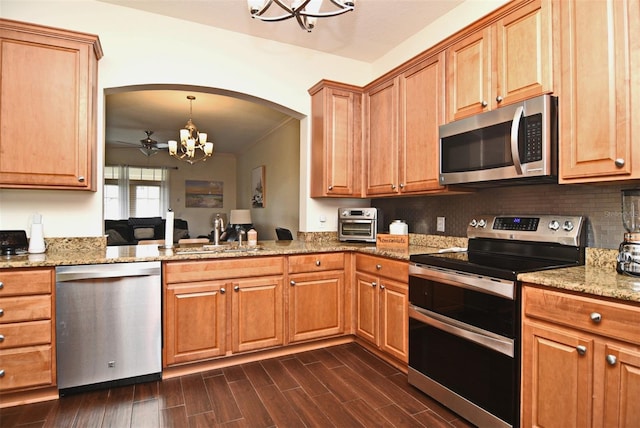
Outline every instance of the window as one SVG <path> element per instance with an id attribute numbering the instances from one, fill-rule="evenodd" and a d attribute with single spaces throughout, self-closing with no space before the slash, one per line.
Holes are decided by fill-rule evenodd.
<path id="1" fill-rule="evenodd" d="M 105 166 L 104 199 L 104 219 L 125 219 L 131 217 L 147 217 L 162 216 L 168 207 L 168 191 L 169 177 L 167 168 L 150 168 L 123 166 Z"/>

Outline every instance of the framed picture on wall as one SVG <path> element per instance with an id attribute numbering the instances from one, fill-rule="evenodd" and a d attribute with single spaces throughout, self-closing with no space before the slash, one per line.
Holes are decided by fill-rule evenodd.
<path id="1" fill-rule="evenodd" d="M 251 180 L 252 196 L 251 203 L 253 208 L 263 208 L 266 206 L 266 202 L 265 195 L 266 197 L 265 176 L 265 166 L 260 166 L 253 169 L 251 175 Z"/>
<path id="2" fill-rule="evenodd" d="M 224 186 L 222 181 L 208 181 L 186 180 L 185 183 L 185 206 L 188 208 L 223 208 L 223 188 Z"/>

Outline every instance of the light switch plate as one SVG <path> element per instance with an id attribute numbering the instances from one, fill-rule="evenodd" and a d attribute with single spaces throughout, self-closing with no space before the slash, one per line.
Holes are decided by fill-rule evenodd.
<path id="1" fill-rule="evenodd" d="M 445 232 L 445 217 L 437 217 L 437 231 L 440 232 Z"/>

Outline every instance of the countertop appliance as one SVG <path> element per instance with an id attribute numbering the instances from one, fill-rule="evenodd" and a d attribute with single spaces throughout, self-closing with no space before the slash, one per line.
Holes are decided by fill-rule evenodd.
<path id="1" fill-rule="evenodd" d="M 23 255 L 27 253 L 28 243 L 26 231 L 22 230 L 0 230 L 0 255 L 10 257 L 10 256 Z"/>
<path id="2" fill-rule="evenodd" d="M 56 268 L 56 334 L 58 387 L 61 395 L 89 390 L 161 379 L 161 348 L 162 344 L 161 325 L 161 262 L 142 262 L 89 265 L 61 266 Z"/>
<path id="3" fill-rule="evenodd" d="M 557 98 L 549 95 L 541 96 L 439 126 L 440 148 L 440 170 L 439 181 L 441 185 L 462 184 L 477 187 L 501 184 L 523 184 L 527 182 L 557 182 L 558 123 Z"/>
<path id="4" fill-rule="evenodd" d="M 338 236 L 340 241 L 349 242 L 376 242 L 378 230 L 382 228 L 383 223 L 382 214 L 375 208 L 368 207 L 364 208 L 338 208 Z"/>
<path id="5" fill-rule="evenodd" d="M 622 215 L 623 225 L 626 231 L 623 242 L 620 245 L 617 260 L 617 272 L 623 274 L 634 276 L 640 276 L 640 189 L 628 189 L 622 191 Z"/>
<path id="6" fill-rule="evenodd" d="M 585 221 L 583 217 L 542 215 L 521 216 L 508 215 L 504 216 L 485 216 L 472 220 L 467 227 L 468 248 L 410 256 L 409 277 L 409 382 L 477 426 L 506 427 L 519 426 L 521 340 L 521 285 L 516 278 L 519 273 L 584 264 Z"/>

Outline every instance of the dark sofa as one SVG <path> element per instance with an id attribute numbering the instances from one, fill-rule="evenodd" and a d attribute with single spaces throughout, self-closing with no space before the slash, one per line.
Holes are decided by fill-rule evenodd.
<path id="1" fill-rule="evenodd" d="M 165 238 L 165 220 L 160 217 L 132 217 L 128 219 L 116 220 L 105 220 L 105 233 L 107 236 L 107 245 L 111 246 L 126 245 L 135 245 L 141 240 L 156 240 Z M 177 243 L 179 239 L 189 238 L 188 225 L 187 221 L 180 219 L 174 219 L 174 231 L 173 235 L 174 243 Z"/>

